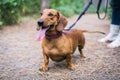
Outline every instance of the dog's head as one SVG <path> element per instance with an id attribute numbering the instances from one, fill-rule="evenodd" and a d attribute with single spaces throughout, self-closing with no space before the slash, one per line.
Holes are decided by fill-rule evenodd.
<path id="1" fill-rule="evenodd" d="M 56 10 L 52 9 L 44 9 L 42 13 L 41 11 L 41 16 L 39 20 L 38 21 L 38 26 L 37 30 L 39 30 L 41 27 L 43 29 L 48 28 L 52 26 L 53 28 L 51 29 L 56 29 L 58 31 L 62 31 L 65 27 L 67 24 L 67 20 L 61 13 Z"/>
<path id="2" fill-rule="evenodd" d="M 56 10 L 52 9 L 44 9 L 42 13 L 41 12 L 41 16 L 39 20 L 38 21 L 38 25 L 37 30 L 41 30 L 37 38 L 37 40 L 41 40 L 45 35 L 47 31 L 48 32 L 51 31 L 49 32 L 53 31 L 51 32 L 56 31 L 62 31 L 65 27 L 67 24 L 67 20 L 61 13 Z"/>

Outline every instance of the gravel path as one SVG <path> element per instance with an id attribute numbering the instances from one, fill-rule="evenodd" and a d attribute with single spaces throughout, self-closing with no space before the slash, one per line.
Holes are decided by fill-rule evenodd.
<path id="1" fill-rule="evenodd" d="M 65 67 L 67 66 L 65 61 L 57 63 L 50 61 L 49 66 L 50 70 L 46 72 L 38 71 L 39 67 L 43 64 L 43 59 L 41 46 L 41 42 L 36 41 L 36 36 L 38 32 L 36 30 L 36 22 L 38 21 L 32 18 L 28 18 L 27 20 L 23 20 L 22 24 L 12 26 L 8 26 L 0 30 L 0 80 L 120 80 L 120 47 L 115 49 L 110 49 L 105 46 L 108 44 L 103 44 L 96 42 L 101 38 L 105 36 L 106 35 L 98 34 L 85 33 L 86 41 L 85 47 L 83 50 L 86 57 L 85 59 L 80 59 L 79 54 L 78 49 L 73 56 L 72 60 L 75 65 L 75 70 L 71 71 Z M 100 21 L 95 14 L 87 14 L 78 22 L 75 28 L 88 30 L 92 31 L 96 30 L 101 31 L 108 33 L 110 21 L 106 19 L 107 20 Z M 75 16 L 68 19 L 69 23 L 69 25 L 73 23 L 77 16 Z"/>

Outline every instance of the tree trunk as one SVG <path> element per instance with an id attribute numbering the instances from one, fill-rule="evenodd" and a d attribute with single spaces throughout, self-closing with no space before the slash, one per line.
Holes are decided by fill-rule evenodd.
<path id="1" fill-rule="evenodd" d="M 40 11 L 42 11 L 44 9 L 49 8 L 49 0 L 41 0 L 41 4 Z"/>

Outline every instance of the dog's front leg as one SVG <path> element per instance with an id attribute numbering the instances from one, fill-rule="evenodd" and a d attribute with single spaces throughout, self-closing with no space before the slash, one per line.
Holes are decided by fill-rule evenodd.
<path id="1" fill-rule="evenodd" d="M 43 54 L 44 58 L 44 63 L 40 69 L 40 70 L 47 71 L 48 69 L 49 57 L 45 54 Z"/>
<path id="2" fill-rule="evenodd" d="M 70 54 L 66 56 L 66 61 L 68 65 L 68 68 L 72 70 L 74 69 L 74 64 L 72 63 L 72 59 L 71 54 Z"/>

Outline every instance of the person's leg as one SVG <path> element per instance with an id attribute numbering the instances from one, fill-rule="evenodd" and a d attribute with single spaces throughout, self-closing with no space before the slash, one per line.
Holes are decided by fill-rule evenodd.
<path id="1" fill-rule="evenodd" d="M 116 4 L 117 0 L 113 0 L 111 1 L 112 3 L 112 18 L 110 27 L 110 31 L 108 35 L 104 38 L 100 39 L 99 42 L 102 42 L 113 41 L 117 38 L 119 31 L 119 23 L 120 22 L 119 18 L 120 20 L 119 16 L 120 12 L 119 14 L 120 11 L 116 11 L 119 9 L 115 6 L 118 6 Z M 118 2 L 120 2 L 119 0 Z"/>
<path id="2" fill-rule="evenodd" d="M 116 28 L 118 28 L 117 32 L 118 30 L 118 35 L 114 41 L 107 46 L 111 48 L 119 47 L 120 45 L 120 4 L 119 6 L 120 0 L 112 0 L 112 4 L 113 2 L 112 7 L 112 20 L 111 24 L 117 25 L 116 26 Z"/>

